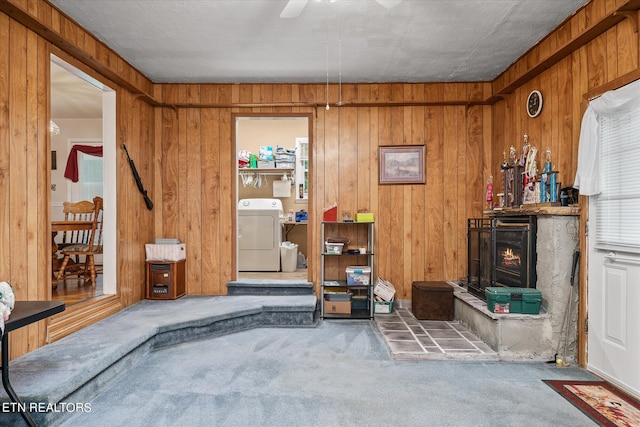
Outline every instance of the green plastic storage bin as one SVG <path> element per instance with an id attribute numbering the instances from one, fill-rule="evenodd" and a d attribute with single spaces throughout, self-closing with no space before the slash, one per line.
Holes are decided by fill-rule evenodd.
<path id="1" fill-rule="evenodd" d="M 511 313 L 534 314 L 539 314 L 541 300 L 542 300 L 541 292 L 535 289 L 527 288 L 499 287 L 487 287 L 485 290 L 488 310 L 494 313 Z"/>

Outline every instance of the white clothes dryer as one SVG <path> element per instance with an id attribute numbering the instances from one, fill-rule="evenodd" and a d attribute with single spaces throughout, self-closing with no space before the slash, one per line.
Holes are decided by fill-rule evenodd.
<path id="1" fill-rule="evenodd" d="M 257 198 L 255 199 L 241 199 L 238 203 L 238 271 L 280 271 L 280 247 L 282 240 L 282 233 L 284 216 L 282 202 L 278 199 Z"/>

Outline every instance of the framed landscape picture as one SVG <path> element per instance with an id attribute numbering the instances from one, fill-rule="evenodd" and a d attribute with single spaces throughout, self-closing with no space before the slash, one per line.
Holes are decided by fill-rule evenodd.
<path id="1" fill-rule="evenodd" d="M 404 146 L 379 146 L 379 184 L 425 184 L 425 145 L 406 145 Z"/>

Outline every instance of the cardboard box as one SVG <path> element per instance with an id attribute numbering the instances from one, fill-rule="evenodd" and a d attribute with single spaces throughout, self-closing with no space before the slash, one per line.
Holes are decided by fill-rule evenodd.
<path id="1" fill-rule="evenodd" d="M 373 213 L 369 212 L 365 212 L 367 213 L 356 213 L 356 222 L 374 222 L 374 220 Z"/>
<path id="2" fill-rule="evenodd" d="M 324 314 L 346 314 L 351 315 L 351 301 L 328 301 L 324 300 Z"/>
<path id="3" fill-rule="evenodd" d="M 485 290 L 488 310 L 494 313 L 511 313 L 534 314 L 539 314 L 541 299 L 542 299 L 541 292 L 535 289 L 527 288 L 501 287 L 487 287 Z"/>
<path id="4" fill-rule="evenodd" d="M 375 284 L 374 289 L 374 295 L 380 299 L 388 302 L 393 301 L 395 293 L 395 287 L 389 282 L 382 279 L 378 277 Z"/>

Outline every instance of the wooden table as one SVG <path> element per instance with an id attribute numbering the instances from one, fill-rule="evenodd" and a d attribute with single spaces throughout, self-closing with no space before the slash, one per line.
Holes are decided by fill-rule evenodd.
<path id="1" fill-rule="evenodd" d="M 9 397 L 12 402 L 16 403 L 22 417 L 29 426 L 37 426 L 28 411 L 20 411 L 24 406 L 15 392 L 10 383 L 9 374 L 9 343 L 8 334 L 12 331 L 44 319 L 65 310 L 65 306 L 64 302 L 58 301 L 15 301 L 15 306 L 9 318 L 5 323 L 5 330 L 1 340 L 2 362 L 2 380 L 3 386 Z"/>
<path id="2" fill-rule="evenodd" d="M 81 230 L 90 230 L 93 225 L 93 221 L 72 221 L 65 220 L 61 221 L 54 221 L 51 223 L 52 239 L 52 279 L 53 288 L 57 288 L 57 280 L 55 272 L 59 269 L 59 260 L 57 255 L 58 249 L 57 245 L 55 242 L 55 238 L 58 232 Z"/>
<path id="3" fill-rule="evenodd" d="M 283 240 L 287 241 L 289 232 L 293 230 L 296 226 L 302 225 L 306 226 L 309 222 L 305 220 L 306 221 L 285 221 L 283 224 L 284 237 Z"/>

